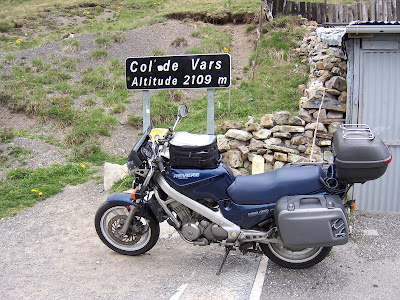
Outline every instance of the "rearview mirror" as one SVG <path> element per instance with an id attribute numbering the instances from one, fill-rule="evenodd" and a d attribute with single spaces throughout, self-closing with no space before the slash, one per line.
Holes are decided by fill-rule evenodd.
<path id="1" fill-rule="evenodd" d="M 182 118 L 183 118 L 187 117 L 188 113 L 188 109 L 186 105 L 183 105 L 179 107 L 178 112 L 178 116 Z"/>

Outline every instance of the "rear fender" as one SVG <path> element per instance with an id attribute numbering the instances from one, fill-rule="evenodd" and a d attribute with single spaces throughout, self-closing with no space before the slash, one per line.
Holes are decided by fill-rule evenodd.
<path id="1" fill-rule="evenodd" d="M 108 196 L 106 200 L 107 202 L 114 203 L 118 205 L 128 206 L 132 206 L 133 200 L 130 193 L 116 193 Z M 140 209 L 139 212 L 141 211 L 143 212 L 143 216 L 148 216 L 152 218 L 154 222 L 158 222 L 156 217 L 153 212 L 150 208 L 147 203 L 142 201 L 141 205 L 143 208 L 143 210 Z"/>

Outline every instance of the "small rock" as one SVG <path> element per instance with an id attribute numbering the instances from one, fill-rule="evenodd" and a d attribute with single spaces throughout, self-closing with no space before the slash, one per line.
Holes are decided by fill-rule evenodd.
<path id="1" fill-rule="evenodd" d="M 277 133 L 273 133 L 273 137 L 276 138 L 290 139 L 291 137 L 291 133 L 279 132 L 275 132 Z"/>
<path id="2" fill-rule="evenodd" d="M 251 139 L 252 138 L 252 134 L 246 131 L 237 129 L 229 129 L 225 135 L 227 137 L 233 138 L 242 141 L 247 141 Z"/>
<path id="3" fill-rule="evenodd" d="M 271 135 L 271 130 L 267 129 L 260 129 L 260 130 L 253 132 L 253 134 L 254 138 L 262 140 L 260 139 L 263 139 L 264 140 L 269 138 Z"/>
<path id="4" fill-rule="evenodd" d="M 276 170 L 284 167 L 285 165 L 285 163 L 280 161 L 276 161 L 274 164 L 274 170 Z"/>
<path id="5" fill-rule="evenodd" d="M 279 152 L 275 152 L 274 155 L 274 159 L 278 161 L 287 162 L 288 160 L 288 154 Z"/>
<path id="6" fill-rule="evenodd" d="M 272 114 L 267 114 L 263 116 L 260 121 L 260 125 L 265 128 L 272 128 L 275 124 Z"/>
<path id="7" fill-rule="evenodd" d="M 274 119 L 276 123 L 276 124 L 280 125 L 287 124 L 289 122 L 290 114 L 289 112 L 285 111 L 279 111 L 274 114 Z"/>

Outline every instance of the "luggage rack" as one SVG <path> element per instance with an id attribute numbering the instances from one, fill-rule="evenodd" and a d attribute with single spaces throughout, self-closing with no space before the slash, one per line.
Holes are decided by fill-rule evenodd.
<path id="1" fill-rule="evenodd" d="M 344 124 L 340 126 L 343 131 L 343 137 L 344 139 L 353 140 L 373 140 L 375 137 L 370 127 L 366 124 Z"/>

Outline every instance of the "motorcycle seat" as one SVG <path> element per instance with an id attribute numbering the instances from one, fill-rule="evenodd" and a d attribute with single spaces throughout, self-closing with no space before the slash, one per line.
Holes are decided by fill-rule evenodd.
<path id="1" fill-rule="evenodd" d="M 258 205 L 277 202 L 282 196 L 287 196 L 311 194 L 315 194 L 324 189 L 324 186 L 320 179 L 326 177 L 324 171 L 318 166 L 304 166 L 300 167 L 282 168 L 271 172 L 254 175 L 236 177 L 234 182 L 227 188 L 227 194 L 234 203 L 241 205 Z"/>

